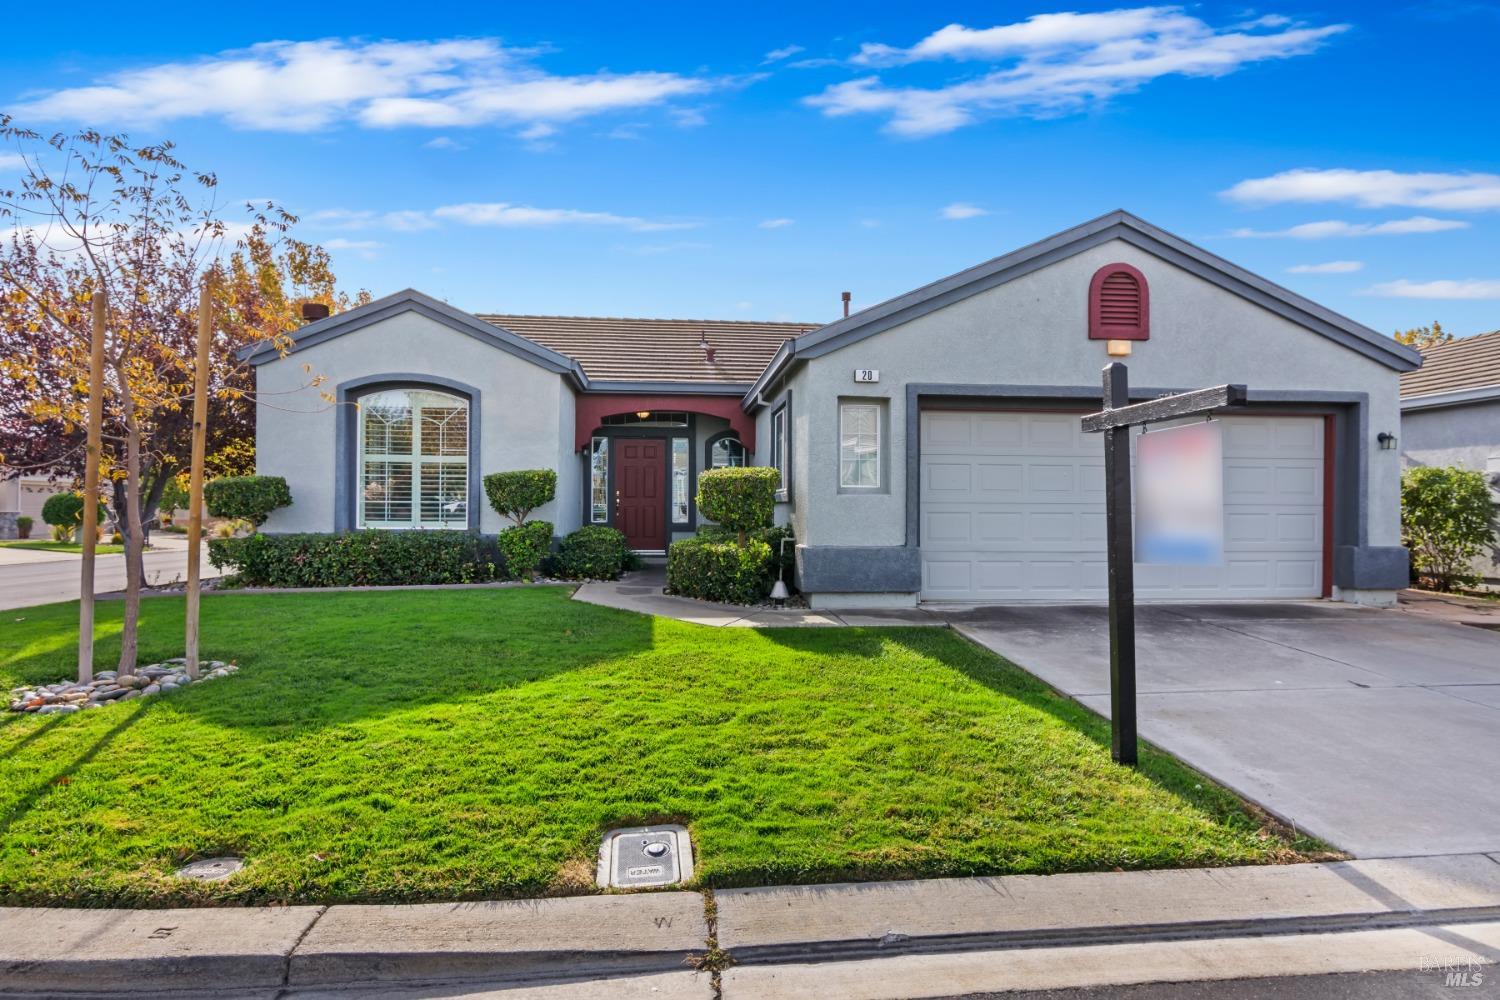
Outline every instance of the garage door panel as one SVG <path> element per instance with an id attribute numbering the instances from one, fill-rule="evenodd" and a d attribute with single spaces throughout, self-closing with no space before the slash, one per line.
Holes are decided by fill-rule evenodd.
<path id="1" fill-rule="evenodd" d="M 922 417 L 921 536 L 925 599 L 974 601 L 1103 599 L 1107 585 L 1102 437 L 1082 434 L 1076 413 L 923 413 Z M 1225 557 L 1222 565 L 1207 567 L 1136 565 L 1136 585 L 1142 597 L 1159 599 L 1274 598 L 1317 597 L 1321 592 L 1323 513 L 1322 418 L 1223 417 L 1225 462 Z"/>

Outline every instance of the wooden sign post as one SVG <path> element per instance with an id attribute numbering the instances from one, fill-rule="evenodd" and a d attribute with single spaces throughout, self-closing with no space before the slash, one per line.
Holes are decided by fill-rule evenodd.
<path id="1" fill-rule="evenodd" d="M 1133 767 L 1138 759 L 1134 593 L 1134 546 L 1133 539 L 1130 429 L 1134 426 L 1208 413 L 1230 406 L 1243 405 L 1248 397 L 1245 385 L 1229 384 L 1172 395 L 1130 405 L 1127 369 L 1123 363 L 1113 362 L 1103 368 L 1103 410 L 1081 418 L 1084 432 L 1104 432 L 1110 655 L 1112 759 Z"/>
<path id="2" fill-rule="evenodd" d="M 189 502 L 188 557 L 185 618 L 186 669 L 189 677 L 195 679 L 199 676 L 200 571 L 204 472 L 206 445 L 207 398 L 209 386 L 210 347 L 213 323 L 210 280 L 205 279 L 200 290 L 194 385 Z"/>
<path id="3" fill-rule="evenodd" d="M 107 297 L 101 288 L 92 294 L 89 392 L 83 497 L 82 546 L 80 591 L 80 621 L 78 663 L 79 683 L 90 683 L 93 677 L 95 571 L 98 528 L 98 500 L 100 469 L 102 458 L 102 431 L 104 344 L 107 321 Z"/>

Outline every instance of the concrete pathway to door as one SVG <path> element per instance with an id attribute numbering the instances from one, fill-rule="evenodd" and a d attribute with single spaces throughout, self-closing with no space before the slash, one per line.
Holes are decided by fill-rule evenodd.
<path id="1" fill-rule="evenodd" d="M 1145 605 L 1137 609 L 1140 735 L 1299 827 L 1363 858 L 1500 851 L 1500 633 L 1406 610 L 1376 610 L 1329 603 Z M 1026 606 L 953 609 L 945 614 L 953 627 L 1102 714 L 1109 715 L 1107 613 L 1103 607 Z"/>

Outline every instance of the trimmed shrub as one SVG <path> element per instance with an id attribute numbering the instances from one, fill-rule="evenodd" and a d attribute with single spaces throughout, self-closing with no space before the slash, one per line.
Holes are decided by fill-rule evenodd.
<path id="1" fill-rule="evenodd" d="M 771 548 L 764 541 L 748 540 L 743 546 L 732 540 L 718 540 L 713 537 L 698 536 L 672 543 L 669 548 L 667 574 L 669 592 L 676 594 L 726 603 L 751 604 L 761 601 L 769 594 L 773 577 Z"/>
<path id="2" fill-rule="evenodd" d="M 82 494 L 78 492 L 68 492 L 51 495 L 44 503 L 41 513 L 44 522 L 55 527 L 62 527 L 72 530 L 78 527 L 83 521 L 84 507 Z M 98 523 L 102 524 L 109 518 L 105 503 L 98 501 Z"/>
<path id="3" fill-rule="evenodd" d="M 780 572 L 790 588 L 795 575 L 795 538 L 791 525 L 774 525 L 747 533 L 747 539 L 763 542 L 771 548 L 771 558 L 767 568 L 768 575 L 767 592 L 774 583 Z M 704 525 L 697 533 L 699 538 L 720 542 L 737 543 L 737 534 L 719 525 Z M 786 542 L 784 548 L 781 543 L 784 538 Z"/>
<path id="4" fill-rule="evenodd" d="M 209 512 L 213 517 L 244 519 L 258 529 L 275 509 L 291 505 L 292 497 L 285 478 L 277 476 L 249 475 L 217 478 L 204 484 L 204 499 Z"/>
<path id="5" fill-rule="evenodd" d="M 22 515 L 16 518 L 17 531 L 19 539 L 30 539 L 32 528 L 34 524 L 34 520 L 29 516 Z"/>
<path id="6" fill-rule="evenodd" d="M 1418 467 L 1403 471 L 1401 491 L 1403 544 L 1411 551 L 1414 570 L 1420 583 L 1442 591 L 1477 584 L 1480 578 L 1473 561 L 1495 544 L 1494 507 L 1484 473 L 1459 467 Z"/>
<path id="7" fill-rule="evenodd" d="M 587 525 L 563 538 L 556 560 L 557 571 L 560 576 L 575 579 L 617 579 L 626 567 L 631 554 L 624 533 L 614 528 L 602 525 Z"/>
<path id="8" fill-rule="evenodd" d="M 218 538 L 209 541 L 209 561 L 216 567 L 237 573 L 244 585 L 274 587 L 327 587 L 397 585 L 427 585 L 482 582 L 496 578 L 498 554 L 492 542 L 473 532 L 437 530 L 407 531 L 366 530 L 335 534 L 313 533 L 277 535 L 255 534 L 240 538 Z"/>
<path id="9" fill-rule="evenodd" d="M 504 558 L 505 571 L 516 579 L 531 580 L 537 568 L 550 550 L 553 530 L 552 522 L 536 520 L 515 525 L 502 531 L 497 538 L 498 549 Z"/>
<path id="10" fill-rule="evenodd" d="M 549 469 L 534 469 L 492 473 L 483 477 L 484 490 L 492 509 L 519 525 L 523 524 L 532 511 L 551 501 L 555 496 L 557 480 L 557 471 Z"/>
<path id="11" fill-rule="evenodd" d="M 741 545 L 745 545 L 747 533 L 770 525 L 774 510 L 775 496 L 780 480 L 778 470 L 766 467 L 732 467 L 706 471 L 700 475 L 697 502 L 700 511 L 724 528 L 736 534 Z"/>

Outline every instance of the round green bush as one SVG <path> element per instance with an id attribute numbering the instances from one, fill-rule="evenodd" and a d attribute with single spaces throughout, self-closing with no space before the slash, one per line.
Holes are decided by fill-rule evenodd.
<path id="1" fill-rule="evenodd" d="M 483 478 L 483 486 L 492 509 L 519 525 L 524 523 L 532 511 L 551 501 L 555 495 L 557 480 L 557 471 L 549 469 L 517 470 L 487 474 Z"/>
<path id="2" fill-rule="evenodd" d="M 526 580 L 532 579 L 537 568 L 550 550 L 553 531 L 553 525 L 548 521 L 536 520 L 513 526 L 502 531 L 497 538 L 498 547 L 505 561 L 505 570 L 514 578 Z"/>
<path id="3" fill-rule="evenodd" d="M 749 538 L 743 547 L 733 540 L 722 541 L 709 537 L 696 537 L 675 542 L 669 547 L 667 572 L 668 590 L 674 594 L 731 604 L 753 604 L 762 601 L 769 595 L 774 579 L 774 565 L 771 547 L 764 541 Z"/>
<path id="4" fill-rule="evenodd" d="M 56 493 L 45 501 L 41 512 L 44 522 L 55 527 L 75 528 L 82 523 L 84 510 L 82 494 L 77 492 Z M 98 509 L 98 522 L 102 524 L 108 517 L 105 504 L 99 500 Z"/>
<path id="5" fill-rule="evenodd" d="M 732 467 L 706 471 L 700 475 L 697 502 L 700 512 L 726 529 L 736 533 L 743 545 L 746 533 L 770 526 L 774 512 L 775 496 L 781 479 L 777 469 L 766 467 Z"/>
<path id="6" fill-rule="evenodd" d="M 618 579 L 630 559 L 630 549 L 622 531 L 603 525 L 587 525 L 563 538 L 556 561 L 559 575 L 573 579 Z"/>

